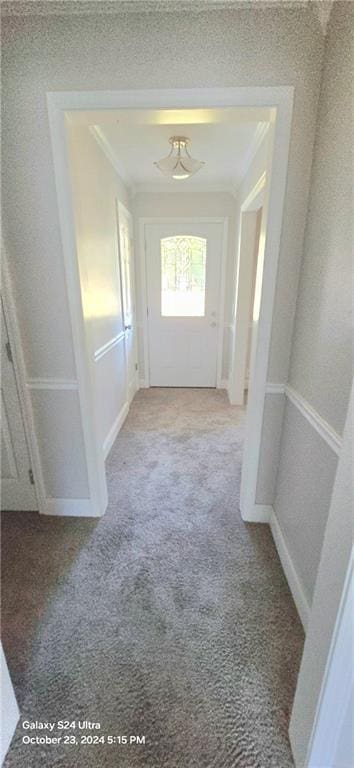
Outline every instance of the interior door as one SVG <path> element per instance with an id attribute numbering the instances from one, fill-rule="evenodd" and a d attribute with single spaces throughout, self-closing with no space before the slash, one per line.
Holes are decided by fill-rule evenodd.
<path id="1" fill-rule="evenodd" d="M 145 233 L 146 249 L 146 262 L 150 382 L 150 386 L 195 387 L 216 387 L 217 377 L 218 327 L 220 307 L 220 279 L 223 239 L 223 225 L 218 222 L 186 222 L 147 224 Z"/>
<path id="2" fill-rule="evenodd" d="M 137 389 L 137 348 L 135 314 L 134 268 L 133 233 L 133 225 L 132 216 L 122 203 L 117 202 L 119 253 L 121 284 L 122 297 L 123 319 L 125 335 L 124 341 L 125 345 L 126 370 L 127 384 L 127 398 L 130 403 Z"/>
<path id="3" fill-rule="evenodd" d="M 1 302 L 1 437 L 1 509 L 6 510 L 26 511 L 38 509 L 35 489 L 32 480 L 30 462 L 21 411 L 20 403 L 8 335 L 2 299 Z"/>

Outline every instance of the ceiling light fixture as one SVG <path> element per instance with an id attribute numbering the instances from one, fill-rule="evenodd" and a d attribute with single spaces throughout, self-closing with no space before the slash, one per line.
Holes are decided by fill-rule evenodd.
<path id="1" fill-rule="evenodd" d="M 182 136 L 174 136 L 169 139 L 171 146 L 170 154 L 166 157 L 154 163 L 161 172 L 166 176 L 176 179 L 185 179 L 195 174 L 205 163 L 192 158 L 188 151 L 187 146 L 190 142 L 189 138 Z"/>

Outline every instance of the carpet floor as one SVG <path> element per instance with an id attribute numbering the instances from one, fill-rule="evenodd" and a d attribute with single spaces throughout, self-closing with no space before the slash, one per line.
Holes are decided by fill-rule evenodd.
<path id="1" fill-rule="evenodd" d="M 287 731 L 304 637 L 268 526 L 244 524 L 238 511 L 244 410 L 229 406 L 225 392 L 210 390 L 149 389 L 139 391 L 107 462 L 110 505 L 103 519 L 43 518 L 34 513 L 4 513 L 2 532 L 3 556 L 3 644 L 21 710 L 21 719 L 3 768 L 288 768 L 293 766 Z M 23 745 L 23 720 L 37 721 L 76 720 L 77 727 L 66 732 L 77 739 L 77 744 Z M 145 744 L 107 744 L 108 737 L 145 737 Z M 106 737 L 106 743 L 89 744 L 79 743 L 86 734 Z M 100 722 L 100 731 L 77 728 L 85 720 Z"/>

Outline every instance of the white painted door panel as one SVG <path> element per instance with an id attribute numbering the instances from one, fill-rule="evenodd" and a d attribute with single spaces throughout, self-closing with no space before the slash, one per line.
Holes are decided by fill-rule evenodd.
<path id="1" fill-rule="evenodd" d="M 137 389 L 137 372 L 136 368 L 137 356 L 136 324 L 135 317 L 134 264 L 133 237 L 133 223 L 131 214 L 119 201 L 117 205 L 120 267 L 122 298 L 123 318 L 125 337 L 124 341 L 125 347 L 127 391 L 127 398 L 130 403 Z"/>
<path id="2" fill-rule="evenodd" d="M 15 510 L 19 511 L 34 510 L 38 509 L 37 501 L 34 487 L 30 479 L 30 461 L 22 417 L 14 367 L 8 356 L 9 343 L 2 301 L 1 302 L 1 509 L 6 510 Z"/>
<path id="3" fill-rule="evenodd" d="M 218 222 L 191 222 L 186 221 L 177 223 L 147 224 L 145 230 L 146 254 L 146 270 L 148 311 L 150 386 L 203 387 L 216 387 L 217 377 L 218 327 L 220 308 L 220 277 L 223 242 L 223 224 Z"/>

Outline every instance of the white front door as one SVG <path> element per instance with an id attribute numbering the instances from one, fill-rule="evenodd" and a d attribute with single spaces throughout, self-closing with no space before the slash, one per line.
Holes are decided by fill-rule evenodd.
<path id="1" fill-rule="evenodd" d="M 126 373 L 127 395 L 128 402 L 131 402 L 137 389 L 137 368 L 136 370 L 137 356 L 136 323 L 135 318 L 134 264 L 133 237 L 133 227 L 132 216 L 122 203 L 117 202 L 119 253 L 123 319 L 125 337 L 124 341 L 125 345 Z"/>
<path id="2" fill-rule="evenodd" d="M 1 509 L 6 510 L 14 510 L 18 511 L 37 510 L 38 506 L 31 471 L 29 455 L 23 423 L 15 373 L 2 301 L 1 302 L 1 451 Z"/>
<path id="3" fill-rule="evenodd" d="M 223 226 L 221 222 L 211 222 L 189 223 L 187 219 L 184 223 L 147 224 L 145 233 L 148 312 L 150 386 L 203 387 L 215 387 L 217 382 L 218 328 L 220 308 L 220 278 L 223 242 Z"/>

